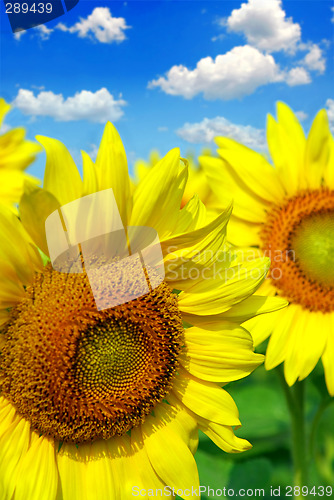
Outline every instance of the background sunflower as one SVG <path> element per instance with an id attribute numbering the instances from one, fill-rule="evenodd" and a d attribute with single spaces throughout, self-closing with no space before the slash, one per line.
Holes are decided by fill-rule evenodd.
<path id="1" fill-rule="evenodd" d="M 25 140 L 25 130 L 22 128 L 16 128 L 0 133 L 0 203 L 11 206 L 14 203 L 19 201 L 23 191 L 24 180 L 37 181 L 23 172 L 35 159 L 36 155 L 42 150 L 38 144 L 31 141 Z M 0 98 L 0 128 L 3 124 L 4 118 L 11 108 L 4 99 Z"/>
<path id="2" fill-rule="evenodd" d="M 325 110 L 321 110 L 315 118 L 307 139 L 296 117 L 287 105 L 277 103 L 277 122 L 272 116 L 268 115 L 267 132 L 268 147 L 273 160 L 272 166 L 264 156 L 230 139 L 221 137 L 216 138 L 220 158 L 201 157 L 200 162 L 207 175 L 209 185 L 216 196 L 217 206 L 224 205 L 231 196 L 234 200 L 234 209 L 229 230 L 228 239 L 236 245 L 251 245 L 243 250 L 245 260 L 253 259 L 255 255 L 268 255 L 271 259 L 271 267 L 268 278 L 259 291 L 265 295 L 285 297 L 290 303 L 286 310 L 272 314 L 273 321 L 259 318 L 248 320 L 244 325 L 250 329 L 256 345 L 261 344 L 270 334 L 265 363 L 266 369 L 271 369 L 284 362 L 284 376 L 289 386 L 295 385 L 291 394 L 287 392 L 293 419 L 295 440 L 301 451 L 295 451 L 295 459 L 299 464 L 299 484 L 307 484 L 307 462 L 304 421 L 304 388 L 296 380 L 304 380 L 322 358 L 329 395 L 334 396 L 333 348 L 334 290 L 333 260 L 334 252 L 334 185 L 333 181 L 334 163 L 334 144 Z M 325 407 L 332 399 L 325 398 Z"/>

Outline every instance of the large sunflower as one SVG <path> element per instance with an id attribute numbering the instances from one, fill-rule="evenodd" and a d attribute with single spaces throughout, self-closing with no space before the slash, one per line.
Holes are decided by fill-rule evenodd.
<path id="1" fill-rule="evenodd" d="M 200 161 L 207 174 L 209 183 L 216 196 L 217 206 L 226 204 L 232 197 L 234 201 L 234 209 L 229 226 L 228 239 L 235 245 L 256 247 L 265 255 L 271 258 L 271 272 L 258 292 L 270 296 L 278 295 L 287 299 L 290 303 L 287 309 L 274 313 L 268 320 L 264 317 L 251 320 L 246 323 L 257 345 L 272 334 L 267 348 L 265 365 L 267 369 L 271 369 L 283 362 L 286 381 L 291 385 L 307 377 L 321 357 L 323 363 L 328 390 L 334 396 L 334 167 L 334 148 L 326 111 L 321 109 L 314 120 L 307 139 L 298 120 L 289 107 L 282 103 L 277 103 L 277 121 L 269 114 L 267 125 L 267 141 L 273 165 L 262 155 L 230 139 L 220 137 L 216 138 L 220 159 L 202 157 Z M 246 254 L 249 259 L 254 250 Z"/>
<path id="2" fill-rule="evenodd" d="M 83 182 L 69 153 L 59 141 L 44 137 L 37 138 L 46 149 L 47 161 L 43 188 L 29 188 L 20 203 L 20 219 L 5 209 L 1 209 L 1 274 L 0 439 L 0 500 L 62 500 L 129 499 L 140 491 L 140 498 L 152 498 L 152 490 L 168 487 L 178 489 L 181 498 L 198 497 L 198 474 L 194 455 L 200 428 L 225 452 L 242 452 L 250 447 L 248 442 L 235 436 L 232 428 L 241 424 L 235 403 L 221 385 L 246 376 L 262 362 L 262 356 L 253 352 L 251 335 L 239 324 L 252 316 L 282 307 L 285 301 L 251 295 L 262 282 L 268 269 L 268 258 L 244 264 L 228 252 L 223 241 L 230 211 L 225 211 L 207 225 L 205 206 L 194 196 L 181 211 L 180 205 L 187 178 L 187 167 L 180 161 L 178 149 L 172 150 L 145 176 L 132 193 L 123 144 L 111 123 L 106 126 L 95 165 L 83 152 Z M 48 216 L 60 207 L 87 195 L 112 188 L 124 226 L 148 226 L 158 231 L 165 262 L 165 280 L 148 293 L 131 301 L 103 310 L 97 310 L 86 272 L 68 273 L 56 271 L 47 259 L 48 248 L 44 226 Z M 130 266 L 126 275 L 130 287 L 136 283 L 136 274 Z"/>
<path id="3" fill-rule="evenodd" d="M 36 143 L 25 140 L 25 130 L 22 128 L 14 128 L 0 135 L 0 203 L 8 205 L 18 202 L 23 192 L 24 181 L 29 177 L 22 171 L 26 168 L 34 161 L 37 153 L 41 151 L 41 147 Z M 4 118 L 10 109 L 10 105 L 5 102 L 1 97 L 0 102 L 0 127 L 2 126 Z"/>

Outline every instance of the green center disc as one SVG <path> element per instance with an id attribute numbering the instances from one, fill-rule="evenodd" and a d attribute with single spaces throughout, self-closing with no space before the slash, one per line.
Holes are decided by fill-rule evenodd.
<path id="1" fill-rule="evenodd" d="M 327 287 L 334 287 L 334 211 L 312 215 L 302 220 L 293 234 L 291 243 L 291 247 L 295 254 L 295 260 L 308 279 L 316 281 Z"/>

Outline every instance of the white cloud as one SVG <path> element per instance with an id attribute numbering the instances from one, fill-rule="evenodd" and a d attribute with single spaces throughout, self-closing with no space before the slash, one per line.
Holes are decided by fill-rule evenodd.
<path id="1" fill-rule="evenodd" d="M 327 111 L 328 117 L 331 129 L 334 134 L 334 99 L 330 99 L 330 98 L 326 100 Z"/>
<path id="2" fill-rule="evenodd" d="M 130 28 L 126 23 L 125 19 L 121 17 L 119 18 L 113 17 L 108 7 L 96 7 L 87 18 L 80 18 L 80 21 L 68 28 L 64 23 L 60 23 L 55 27 L 62 31 L 72 33 L 77 33 L 80 38 L 94 38 L 102 43 L 123 42 L 126 38 L 124 31 Z"/>
<path id="3" fill-rule="evenodd" d="M 39 35 L 42 40 L 48 40 L 51 34 L 54 30 L 52 29 L 46 28 L 48 27 L 44 24 L 42 24 L 33 29 L 35 29 L 38 33 L 39 31 Z"/>
<path id="4" fill-rule="evenodd" d="M 295 114 L 300 121 L 304 121 L 308 118 L 308 114 L 301 110 L 300 111 L 296 111 Z"/>
<path id="5" fill-rule="evenodd" d="M 58 121 L 66 121 L 85 120 L 103 123 L 108 120 L 115 121 L 122 117 L 124 113 L 122 107 L 126 105 L 126 101 L 122 99 L 116 100 L 109 92 L 106 88 L 102 88 L 95 92 L 84 90 L 77 92 L 74 96 L 64 99 L 63 94 L 55 94 L 50 91 L 41 91 L 38 95 L 34 95 L 33 91 L 24 89 L 20 89 L 15 99 L 12 104 L 25 114 L 35 116 L 48 116 L 53 118 Z"/>
<path id="6" fill-rule="evenodd" d="M 51 34 L 54 30 L 55 29 L 50 29 L 44 24 L 42 24 L 28 30 L 24 30 L 14 33 L 14 38 L 19 41 L 20 41 L 21 37 L 28 32 L 32 35 L 36 35 L 42 40 L 47 40 L 49 39 Z"/>
<path id="7" fill-rule="evenodd" d="M 214 137 L 219 136 L 223 136 L 231 138 L 251 148 L 259 150 L 266 149 L 266 140 L 264 130 L 257 129 L 251 126 L 236 125 L 223 117 L 218 117 L 211 119 L 205 118 L 199 123 L 185 123 L 182 128 L 178 129 L 176 132 L 181 138 L 189 142 L 198 144 L 203 143 L 209 143 L 213 141 Z"/>
<path id="8" fill-rule="evenodd" d="M 323 58 L 323 53 L 319 46 L 316 44 L 310 44 L 309 47 L 309 51 L 304 58 L 302 62 L 307 68 L 314 71 L 318 71 L 320 74 L 324 73 L 324 72 L 326 68 L 326 61 L 324 57 Z"/>
<path id="9" fill-rule="evenodd" d="M 166 132 L 168 131 L 168 127 L 164 126 L 159 126 L 158 129 L 159 132 Z"/>
<path id="10" fill-rule="evenodd" d="M 288 71 L 283 78 L 289 86 L 294 86 L 308 84 L 312 81 L 311 80 L 309 73 L 302 67 L 295 67 Z"/>
<path id="11" fill-rule="evenodd" d="M 274 52 L 282 50 L 292 52 L 296 50 L 296 46 L 301 37 L 301 29 L 299 23 L 294 23 L 292 19 L 286 17 L 286 13 L 282 8 L 282 4 L 281 0 L 248 0 L 248 3 L 242 3 L 240 9 L 234 9 L 227 20 L 222 20 L 221 24 L 226 25 L 230 31 L 239 32 L 243 33 L 246 37 L 249 44 L 265 51 Z"/>
<path id="12" fill-rule="evenodd" d="M 22 30 L 14 33 L 14 38 L 18 41 L 20 41 L 21 37 L 28 32 L 26 31 L 28 30 Z"/>
<path id="13" fill-rule="evenodd" d="M 332 15 L 331 22 L 333 22 L 334 24 L 334 7 L 331 7 L 332 12 L 333 14 Z"/>
<path id="14" fill-rule="evenodd" d="M 226 35 L 222 33 L 216 36 L 213 36 L 211 39 L 212 42 L 220 41 L 226 38 Z"/>
<path id="15" fill-rule="evenodd" d="M 222 55 L 218 55 L 214 61 L 211 57 L 201 59 L 193 71 L 182 65 L 174 66 L 167 72 L 166 77 L 161 77 L 148 83 L 149 88 L 159 87 L 168 94 L 182 96 L 189 99 L 202 92 L 207 99 L 231 99 L 251 94 L 259 87 L 279 79 L 279 68 L 272 56 L 263 54 L 255 48 L 247 46 L 236 46 L 230 51 Z"/>
<path id="16" fill-rule="evenodd" d="M 207 99 L 220 99 L 227 100 L 241 97 L 252 94 L 259 87 L 271 83 L 284 82 L 292 86 L 310 83 L 311 79 L 304 67 L 296 67 L 288 71 L 282 71 L 271 54 L 264 54 L 257 49 L 248 45 L 235 47 L 227 53 L 217 56 L 214 61 L 211 57 L 202 58 L 197 64 L 196 68 L 192 70 L 182 65 L 174 66 L 167 72 L 165 76 L 149 82 L 148 88 L 160 87 L 166 93 L 172 95 L 179 95 L 189 99 L 200 93 Z"/>

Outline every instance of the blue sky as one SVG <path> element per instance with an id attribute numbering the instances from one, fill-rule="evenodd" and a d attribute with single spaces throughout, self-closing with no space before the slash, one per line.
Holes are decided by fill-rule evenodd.
<path id="1" fill-rule="evenodd" d="M 229 135 L 259 150 L 265 150 L 265 125 L 267 113 L 275 113 L 275 102 L 281 99 L 297 111 L 307 131 L 316 112 L 321 108 L 327 108 L 334 128 L 333 55 L 334 14 L 332 1 L 289 0 L 201 1 L 94 1 L 81 0 L 72 11 L 45 25 L 13 35 L 1 2 L 1 96 L 14 105 L 5 122 L 5 127 L 26 126 L 29 139 L 38 134 L 57 138 L 66 144 L 76 161 L 80 165 L 80 148 L 95 155 L 106 119 L 112 121 L 120 132 L 128 154 L 130 168 L 136 158 L 146 158 L 153 148 L 164 154 L 173 147 L 179 146 L 183 155 L 192 150 L 196 152 L 212 141 L 213 135 Z M 42 177 L 45 159 L 43 154 L 30 169 L 31 173 Z"/>

